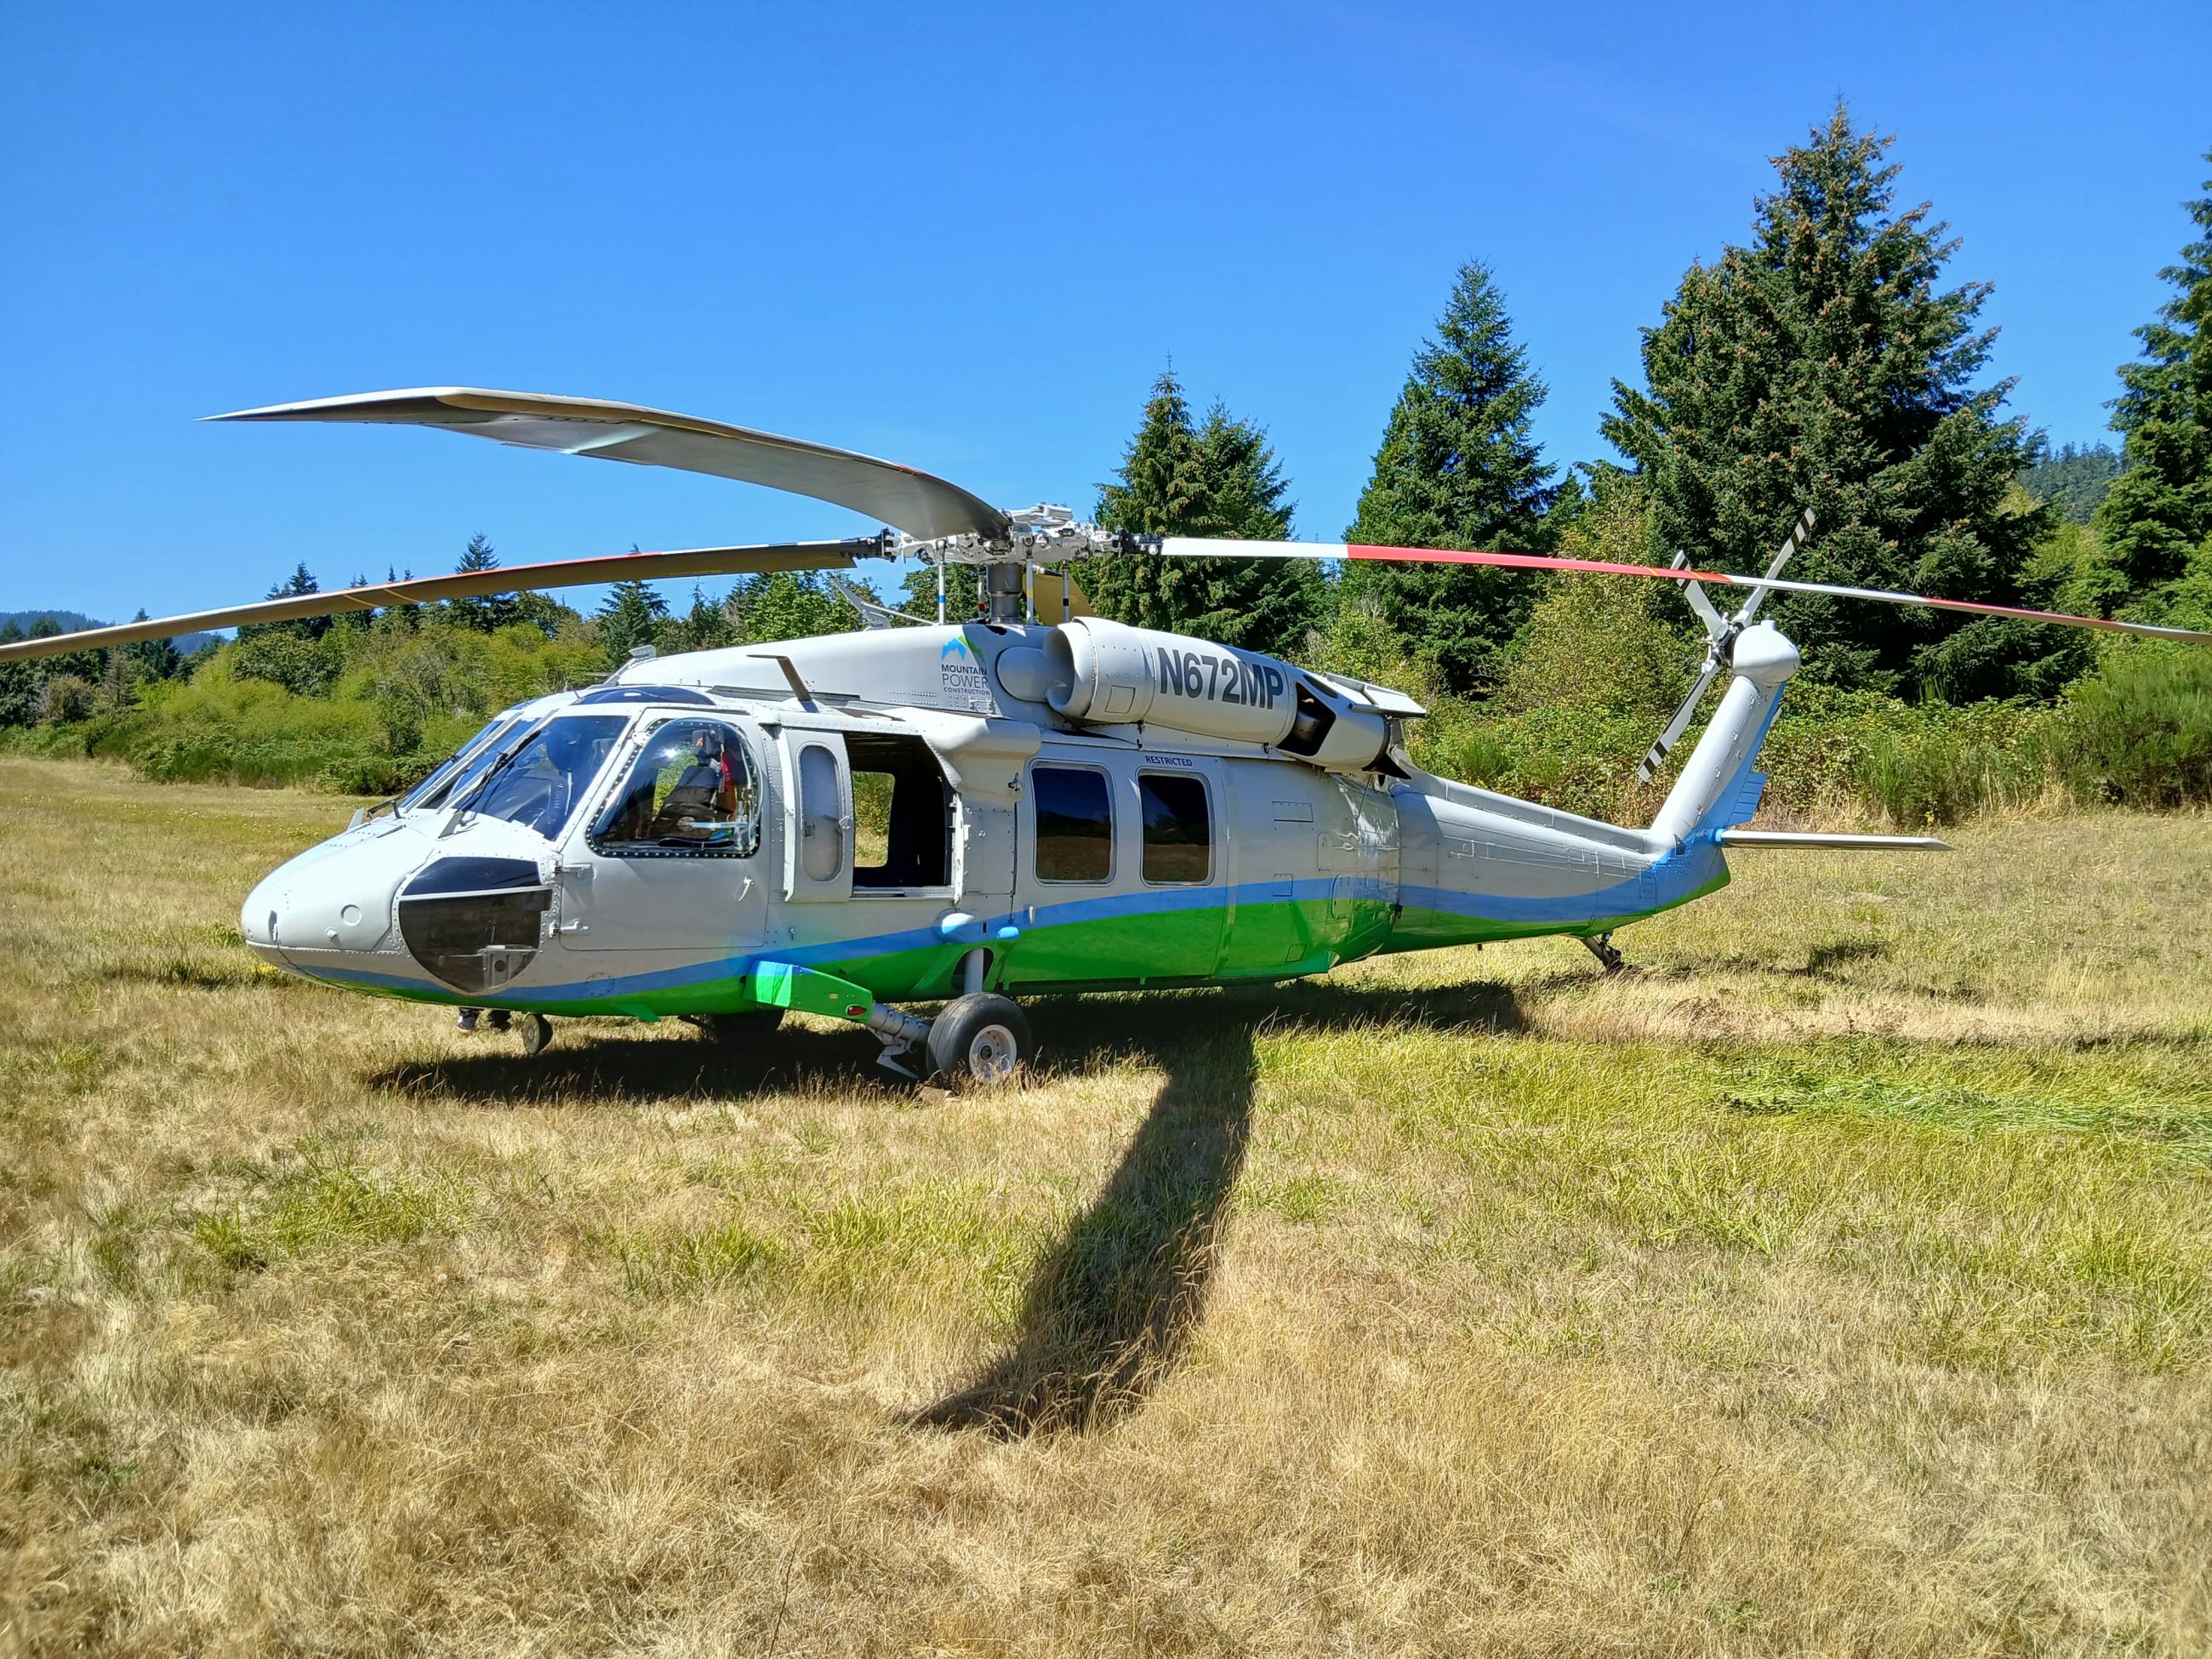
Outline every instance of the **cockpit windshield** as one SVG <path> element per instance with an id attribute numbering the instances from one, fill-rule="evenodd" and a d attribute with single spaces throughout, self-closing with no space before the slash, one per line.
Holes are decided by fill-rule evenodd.
<path id="1" fill-rule="evenodd" d="M 487 763 L 480 778 L 457 784 L 448 799 L 466 811 L 519 823 L 553 840 L 582 799 L 630 721 L 628 714 L 557 716 L 545 721 L 501 758 L 500 744 L 482 752 Z"/>
<path id="2" fill-rule="evenodd" d="M 456 785 L 466 777 L 472 781 L 488 763 L 499 742 L 521 722 L 516 718 L 497 718 L 488 724 L 438 766 L 396 805 L 398 813 L 434 807 L 453 793 Z"/>

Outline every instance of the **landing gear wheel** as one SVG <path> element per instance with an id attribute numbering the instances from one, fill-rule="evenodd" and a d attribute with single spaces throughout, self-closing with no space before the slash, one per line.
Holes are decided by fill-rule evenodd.
<path id="1" fill-rule="evenodd" d="M 1006 1084 L 1034 1055 L 1034 1043 L 1029 1023 L 1022 1010 L 1008 998 L 977 992 L 962 996 L 949 1003 L 931 1024 L 926 1045 L 931 1073 L 948 1088 L 987 1088 Z"/>
<path id="2" fill-rule="evenodd" d="M 532 1012 L 521 1015 L 512 1023 L 520 1037 L 525 1055 L 534 1057 L 542 1052 L 552 1041 L 553 1029 L 550 1020 L 541 1014 Z"/>
<path id="3" fill-rule="evenodd" d="M 707 1041 L 719 1043 L 738 1042 L 761 1040 L 775 1033 L 781 1025 L 787 1011 L 781 1008 L 758 1008 L 738 1012 L 691 1016 L 690 1021 Z"/>

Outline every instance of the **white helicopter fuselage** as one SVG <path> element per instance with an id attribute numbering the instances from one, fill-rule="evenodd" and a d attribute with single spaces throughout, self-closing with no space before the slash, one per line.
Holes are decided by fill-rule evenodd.
<path id="1" fill-rule="evenodd" d="M 1060 626 L 989 623 L 850 635 L 632 662 L 608 684 L 511 709 L 415 796 L 356 824 L 270 875 L 242 907 L 245 937 L 263 958 L 320 981 L 425 1000 L 558 1014 L 707 1015 L 781 1006 L 866 1022 L 891 1000 L 1291 979 L 1374 953 L 1548 933 L 1593 936 L 1717 888 L 1729 878 L 1719 834 L 1756 806 L 1755 751 L 1796 654 L 1769 626 L 1738 641 L 1735 680 L 1656 826 L 1616 827 L 1427 775 L 1407 760 L 1398 725 L 1420 711 L 1396 694 L 1212 644 L 1085 619 Z"/>

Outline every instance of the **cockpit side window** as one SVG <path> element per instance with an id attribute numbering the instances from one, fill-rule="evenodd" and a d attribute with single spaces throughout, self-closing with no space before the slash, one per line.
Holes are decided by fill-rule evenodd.
<path id="1" fill-rule="evenodd" d="M 651 729 L 627 776 L 593 825 L 589 845 L 600 854 L 622 857 L 711 856 L 747 859 L 757 851 L 760 840 L 760 775 L 750 744 L 738 727 L 725 720 L 685 717 L 665 720 Z"/>
<path id="2" fill-rule="evenodd" d="M 506 755 L 503 744 L 484 752 L 492 757 L 481 779 L 456 787 L 451 798 L 456 805 L 478 815 L 505 819 L 533 830 L 548 839 L 555 839 L 581 802 L 629 722 L 627 715 L 567 715 L 550 719 Z"/>

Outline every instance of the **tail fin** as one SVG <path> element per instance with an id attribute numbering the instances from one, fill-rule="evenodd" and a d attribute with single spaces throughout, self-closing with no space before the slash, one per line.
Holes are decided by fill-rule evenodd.
<path id="1" fill-rule="evenodd" d="M 1730 641 L 1729 662 L 1734 676 L 1676 784 L 1650 827 L 1654 838 L 1676 845 L 1695 835 L 1745 823 L 1755 813 L 1766 777 L 1753 769 L 1758 752 L 1779 704 L 1786 684 L 1801 663 L 1796 648 L 1769 623 L 1746 628 Z"/>

